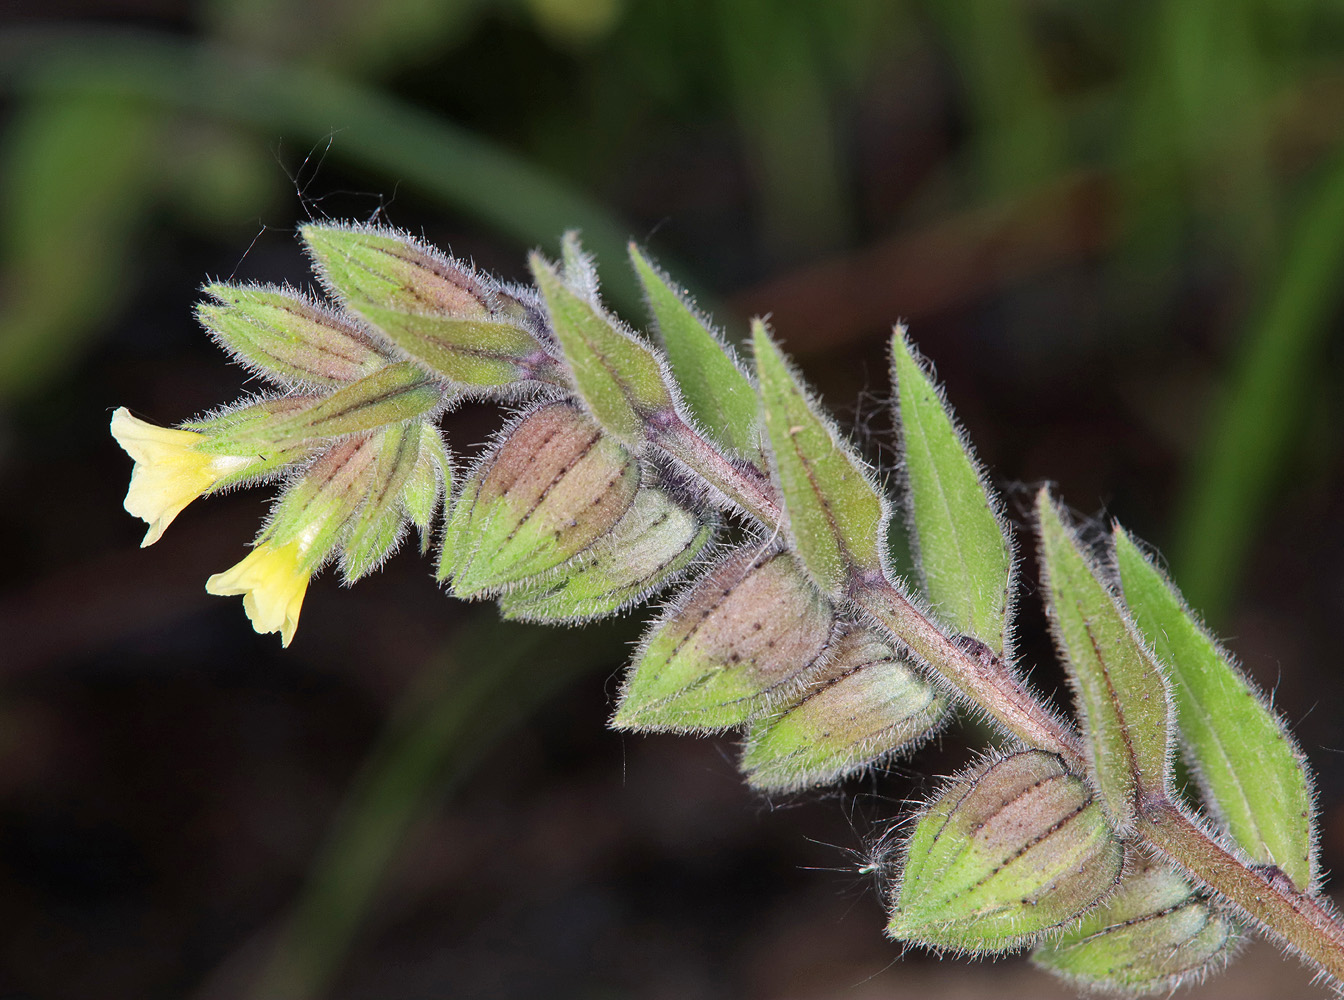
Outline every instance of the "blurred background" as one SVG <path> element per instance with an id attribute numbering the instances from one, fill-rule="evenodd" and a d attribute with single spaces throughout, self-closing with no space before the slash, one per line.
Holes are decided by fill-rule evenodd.
<path id="1" fill-rule="evenodd" d="M 106 433 L 113 406 L 171 425 L 250 389 L 195 326 L 190 310 L 206 278 L 308 282 L 293 227 L 308 219 L 354 219 L 399 225 L 508 278 L 523 278 L 525 252 L 576 226 L 600 258 L 609 303 L 636 324 L 644 321 L 623 245 L 633 237 L 696 292 L 734 338 L 762 313 L 881 467 L 892 469 L 885 343 L 892 321 L 907 318 L 1023 529 L 1032 488 L 1048 478 L 1083 517 L 1116 518 L 1166 552 L 1177 581 L 1295 725 L 1318 779 L 1324 866 L 1344 863 L 1344 452 L 1341 448 L 1344 276 L 1344 7 L 1334 0 L 968 0 L 685 0 L 661 5 L 605 0 L 7 0 L 0 30 L 0 906 L 0 998 L 813 998 L 1071 996 L 1025 963 L 938 963 L 882 939 L 882 899 L 866 869 L 888 860 L 887 823 L 984 740 L 962 726 L 889 773 L 827 794 L 768 802 L 741 787 L 732 740 L 619 736 L 603 728 L 639 618 L 567 632 L 500 624 L 493 608 L 448 601 L 411 550 L 351 593 L 320 577 L 290 650 L 251 631 L 236 600 L 207 597 L 203 579 L 240 559 L 265 510 L 254 492 L 194 504 L 153 549 L 137 549 L 143 526 L 120 509 L 131 464 Z M 1202 997 L 1323 996 L 1306 971 L 1255 944 L 1237 972 L 1203 988 Z M 1043 690 L 1062 693 L 1032 592 L 1022 606 L 1023 657 Z M 466 455 L 499 418 L 484 406 L 451 417 L 449 442 Z"/>

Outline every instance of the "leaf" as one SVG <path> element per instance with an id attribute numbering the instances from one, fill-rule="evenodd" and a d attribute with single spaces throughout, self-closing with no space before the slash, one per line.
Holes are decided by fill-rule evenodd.
<path id="1" fill-rule="evenodd" d="M 1058 756 L 1031 749 L 969 770 L 952 781 L 919 817 L 904 853 L 904 866 L 888 931 L 892 937 L 941 948 L 978 953 L 1003 952 L 1030 942 L 1042 933 L 1076 919 L 1112 889 L 1122 873 L 1123 849 L 1086 782 L 1067 771 Z"/>
<path id="2" fill-rule="evenodd" d="M 1117 892 L 1077 923 L 1037 947 L 1032 956 L 1033 962 L 1082 988 L 1138 995 L 1172 991 L 1183 982 L 1200 978 L 1228 961 L 1242 936 L 1231 918 L 1215 909 L 1178 873 L 1151 858 L 1141 857 L 1121 881 Z"/>
<path id="3" fill-rule="evenodd" d="M 411 522 L 421 534 L 421 554 L 427 551 L 430 538 L 430 525 L 441 503 L 451 494 L 453 482 L 453 468 L 450 454 L 438 429 L 426 422 L 420 426 L 421 438 L 417 460 L 401 492 L 401 501 Z"/>
<path id="4" fill-rule="evenodd" d="M 651 486 L 641 489 L 629 510 L 600 546 L 595 546 L 581 568 L 548 585 L 511 592 L 500 599 L 501 610 L 506 618 L 546 622 L 571 622 L 610 615 L 646 599 L 685 569 L 704 548 L 714 533 L 715 523 L 700 516 L 673 499 L 666 491 Z"/>
<path id="5" fill-rule="evenodd" d="M 949 700 L 900 657 L 876 631 L 856 626 L 843 633 L 829 659 L 806 677 L 802 697 L 753 722 L 741 766 L 753 788 L 775 791 L 795 791 L 811 786 L 837 782 L 932 735 L 948 714 Z"/>
<path id="6" fill-rule="evenodd" d="M 467 599 L 540 582 L 610 533 L 633 503 L 640 481 L 640 463 L 572 403 L 559 402 L 537 408 L 505 431 L 500 443 L 473 469 L 455 502 L 446 528 L 439 568 L 439 579 L 452 578 L 453 594 Z"/>
<path id="7" fill-rule="evenodd" d="M 614 325 L 593 302 L 579 295 L 562 280 L 552 265 L 536 253 L 529 259 L 535 279 L 545 301 L 555 335 L 561 344 L 575 387 L 587 408 L 605 429 L 628 444 L 645 439 L 645 420 L 657 413 L 673 414 L 674 402 L 656 354 L 632 335 Z"/>
<path id="8" fill-rule="evenodd" d="M 1125 599 L 1136 623 L 1169 671 L 1179 728 L 1193 770 L 1206 799 L 1238 845 L 1257 863 L 1278 865 L 1298 887 L 1308 891 L 1316 879 L 1311 788 L 1300 751 L 1281 720 L 1265 705 L 1251 684 L 1188 609 L 1177 590 L 1124 531 L 1116 527 L 1115 552 Z"/>
<path id="9" fill-rule="evenodd" d="M 671 611 L 650 630 L 637 655 L 612 724 L 618 729 L 711 731 L 745 723 L 773 702 L 790 696 L 802 676 L 827 652 L 834 623 L 834 608 L 814 587 L 791 554 L 748 548 L 729 554 L 674 602 Z"/>
<path id="10" fill-rule="evenodd" d="M 632 242 L 629 253 L 657 325 L 671 371 L 686 406 L 699 425 L 720 445 L 744 455 L 753 455 L 760 447 L 759 403 L 755 388 L 738 365 L 730 349 L 665 275 L 652 264 Z"/>
<path id="11" fill-rule="evenodd" d="M 910 344 L 904 327 L 897 327 L 892 340 L 893 378 L 898 390 L 898 411 L 911 535 L 928 598 L 936 614 L 954 630 L 984 642 L 1000 657 L 1007 656 L 1013 553 L 1001 503 L 989 485 L 928 368 Z"/>
<path id="12" fill-rule="evenodd" d="M 1166 794 L 1171 738 L 1171 710 L 1161 669 L 1137 635 L 1121 605 L 1103 583 L 1097 569 L 1063 519 L 1047 490 L 1041 489 L 1037 505 L 1043 573 L 1047 588 L 1047 608 L 1060 653 L 1076 694 L 1085 731 L 1092 776 L 1117 829 L 1124 834 L 1134 828 L 1139 796 L 1145 793 Z"/>
<path id="13" fill-rule="evenodd" d="M 882 573 L 881 546 L 886 534 L 887 510 L 885 499 L 869 480 L 860 460 L 840 439 L 832 426 L 813 406 L 762 322 L 753 322 L 753 341 L 765 423 L 787 514 L 792 545 L 821 589 L 834 596 L 844 593 L 854 572 Z"/>

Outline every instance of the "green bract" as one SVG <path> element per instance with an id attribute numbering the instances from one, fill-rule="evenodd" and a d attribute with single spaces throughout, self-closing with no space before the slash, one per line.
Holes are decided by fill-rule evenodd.
<path id="1" fill-rule="evenodd" d="M 644 641 L 634 663 L 613 722 L 621 729 L 713 730 L 743 724 L 771 704 L 793 695 L 798 682 L 829 648 L 834 619 L 833 606 L 813 586 L 792 555 L 784 552 L 747 548 L 726 557 L 690 588 Z"/>
<path id="2" fill-rule="evenodd" d="M 498 446 L 473 468 L 454 503 L 446 529 L 439 567 L 440 579 L 451 579 L 452 590 L 458 597 L 473 597 L 541 582 L 547 574 L 579 555 L 615 528 L 633 503 L 640 481 L 639 461 L 575 406 L 561 401 L 534 410 L 506 432 Z"/>
<path id="3" fill-rule="evenodd" d="M 896 654 L 879 633 L 867 628 L 851 627 L 838 638 L 828 660 L 806 676 L 800 696 L 757 720 L 752 726 L 741 765 L 750 785 L 766 790 L 792 791 L 815 785 L 834 783 L 930 736 L 947 716 L 948 699 Z"/>
<path id="4" fill-rule="evenodd" d="M 1123 850 L 1085 781 L 1068 773 L 1059 757 L 1038 751 L 1027 751 L 972 769 L 957 778 L 923 811 L 905 847 L 903 870 L 888 931 L 895 938 L 950 950 L 983 953 L 1004 951 L 1032 942 L 1042 933 L 1068 923 L 1098 903 L 1116 884 L 1122 868 Z"/>

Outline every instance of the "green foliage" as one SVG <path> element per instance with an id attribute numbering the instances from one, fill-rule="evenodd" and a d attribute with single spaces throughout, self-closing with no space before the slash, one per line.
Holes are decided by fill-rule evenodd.
<path id="1" fill-rule="evenodd" d="M 1047 607 L 1060 651 L 1075 691 L 1086 732 L 1092 776 L 1109 816 L 1120 830 L 1130 833 L 1135 828 L 1141 795 L 1165 793 L 1168 778 L 1171 714 L 1165 679 L 1122 608 L 1103 582 L 1095 563 L 1086 553 L 1047 491 L 1043 489 L 1038 497 L 1037 510 L 1043 571 L 1047 585 Z"/>
<path id="2" fill-rule="evenodd" d="M 836 596 L 845 590 L 855 572 L 881 573 L 888 503 L 870 481 L 860 461 L 813 406 L 761 321 L 753 324 L 753 340 L 764 422 L 786 511 L 792 543 L 808 571 L 824 591 Z"/>
<path id="3" fill-rule="evenodd" d="M 750 456 L 760 451 L 759 406 L 756 391 L 721 338 L 692 306 L 684 294 L 631 243 L 630 255 L 656 323 L 671 371 L 689 414 L 706 430 L 711 438 L 729 451 Z"/>
<path id="4" fill-rule="evenodd" d="M 1002 657 L 1009 646 L 1011 583 L 1013 554 L 999 500 L 989 489 L 968 445 L 927 369 L 911 345 L 903 327 L 898 327 L 892 339 L 893 379 L 898 391 L 898 410 L 911 535 L 929 602 L 939 618 L 957 631 L 980 640 Z"/>
<path id="5" fill-rule="evenodd" d="M 659 361 L 650 348 L 614 325 L 597 306 L 563 281 L 551 264 L 535 254 L 530 263 L 570 371 L 576 391 L 594 417 L 608 431 L 629 444 L 644 438 L 646 418 L 655 413 L 670 414 L 674 404 Z"/>
<path id="6" fill-rule="evenodd" d="M 1187 608 L 1177 591 L 1123 530 L 1115 530 L 1115 553 L 1125 600 L 1139 629 L 1167 668 L 1184 748 L 1205 799 L 1239 847 L 1259 863 L 1278 865 L 1300 888 L 1312 887 L 1316 875 L 1311 791 L 1301 753 L 1283 723 L 1259 698 L 1256 691 Z"/>

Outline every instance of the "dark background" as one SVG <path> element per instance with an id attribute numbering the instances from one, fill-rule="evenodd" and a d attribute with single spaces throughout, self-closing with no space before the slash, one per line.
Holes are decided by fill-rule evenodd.
<path id="1" fill-rule="evenodd" d="M 885 825 L 985 739 L 961 727 L 887 774 L 825 794 L 768 802 L 740 785 L 732 740 L 620 736 L 604 729 L 637 618 L 575 632 L 516 627 L 439 594 L 426 561 L 407 550 L 351 593 L 324 576 L 310 589 L 292 648 L 251 632 L 236 599 L 208 598 L 203 579 L 240 559 L 265 510 L 254 492 L 193 504 L 151 550 L 120 506 L 131 464 L 105 430 L 115 405 L 171 425 L 250 388 L 195 327 L 190 311 L 205 278 L 308 281 L 293 227 L 311 217 L 397 224 L 509 278 L 523 278 L 525 251 L 581 226 L 617 310 L 642 323 L 622 243 L 632 236 L 692 287 L 735 337 L 752 314 L 771 314 L 774 329 L 874 460 L 891 470 L 884 348 L 892 321 L 907 318 L 1021 525 L 1035 485 L 1051 479 L 1081 516 L 1118 519 L 1166 552 L 1177 580 L 1294 725 L 1317 775 L 1324 867 L 1344 861 L 1344 719 L 1339 624 L 1344 618 L 1344 467 L 1340 443 L 1344 237 L 1344 8 L 1322 0 L 1011 2 L 508 0 L 8 2 L 0 35 L 0 926 L 0 998 L 458 997 L 725 998 L 1070 995 L 1024 963 L 942 965 L 883 940 L 882 899 L 861 867 L 883 856 Z M 1201 996 L 1323 995 L 1305 971 L 1261 945 Z M 1022 605 L 1023 659 L 1046 692 L 1061 688 L 1034 593 Z M 450 444 L 468 455 L 498 417 L 482 406 L 450 418 Z"/>

